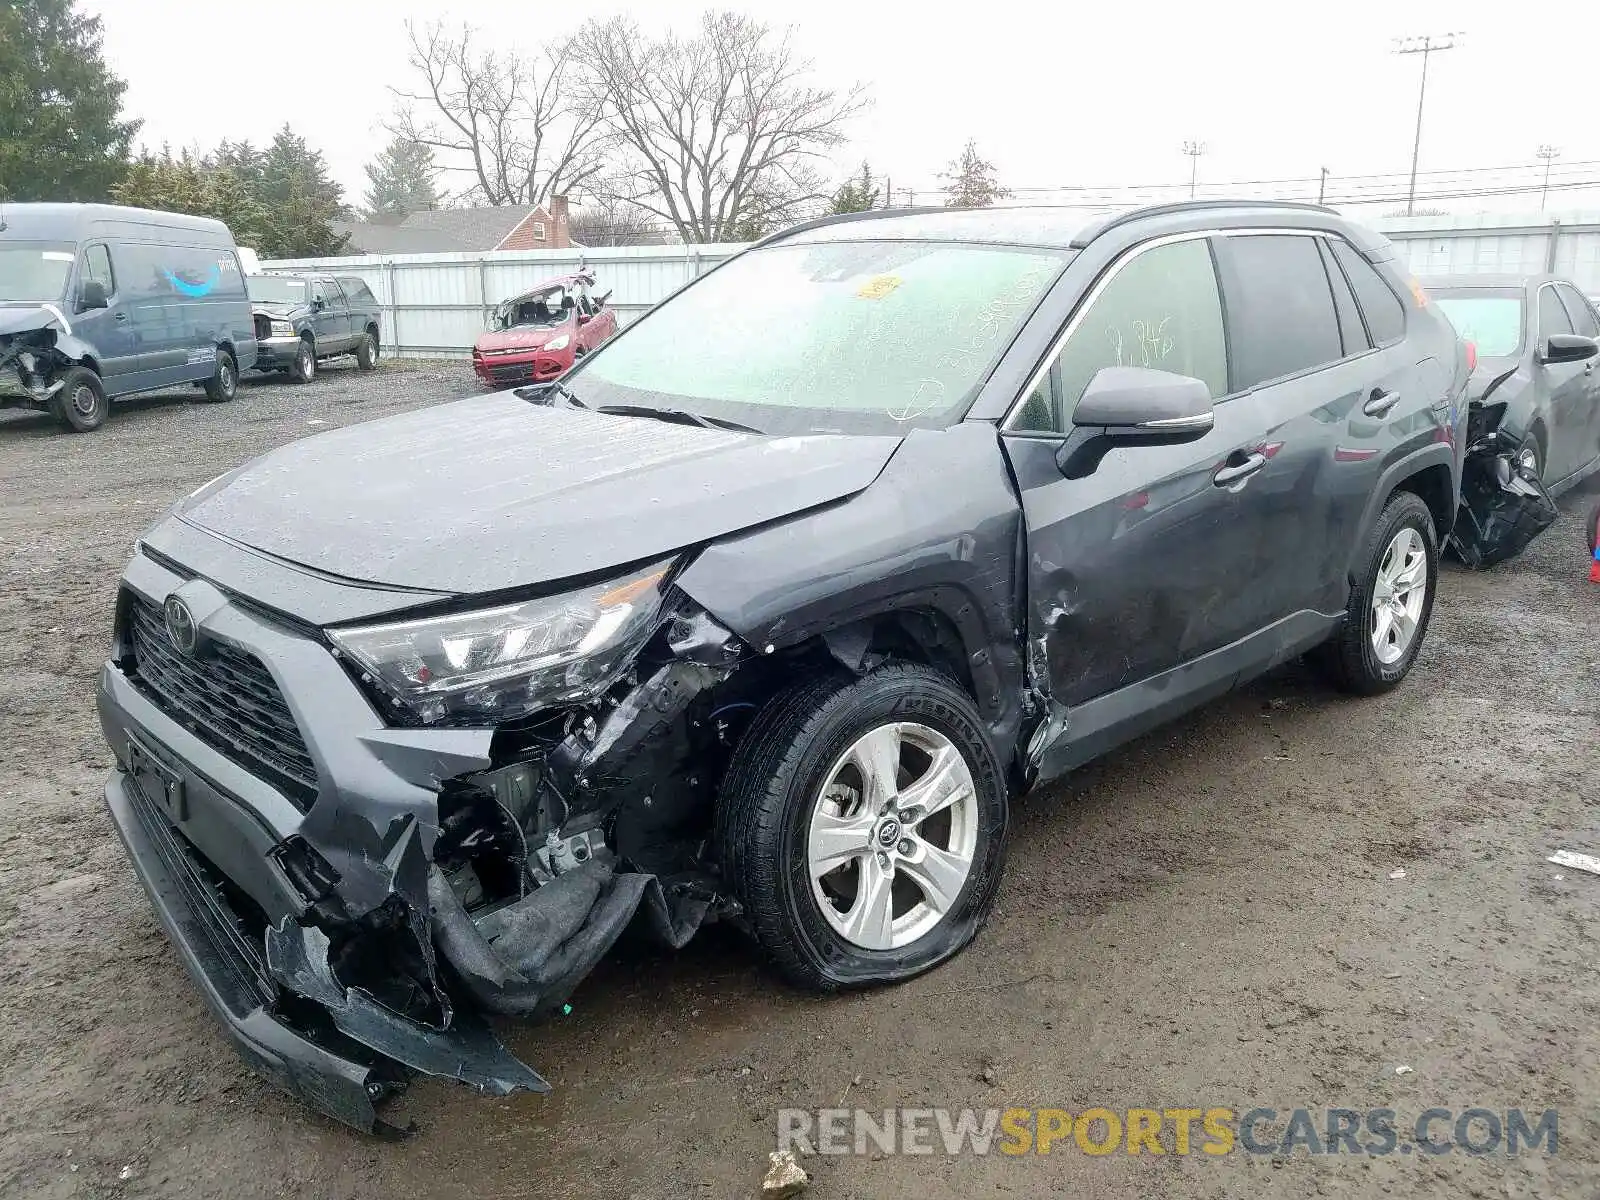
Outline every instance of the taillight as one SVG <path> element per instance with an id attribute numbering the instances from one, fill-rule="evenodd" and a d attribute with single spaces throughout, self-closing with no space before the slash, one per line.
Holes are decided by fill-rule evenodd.
<path id="1" fill-rule="evenodd" d="M 1465 339 L 1464 344 L 1467 365 L 1469 372 L 1476 369 L 1478 361 L 1478 354 L 1475 342 Z"/>

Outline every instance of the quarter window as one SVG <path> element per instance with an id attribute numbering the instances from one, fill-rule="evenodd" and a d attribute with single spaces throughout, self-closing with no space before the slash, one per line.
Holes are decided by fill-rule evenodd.
<path id="1" fill-rule="evenodd" d="M 1332 288 L 1344 352 L 1347 357 L 1361 353 L 1371 348 L 1371 343 L 1361 317 L 1361 313 L 1350 285 L 1340 266 L 1333 256 L 1331 246 L 1323 239 L 1319 239 L 1325 268 Z"/>
<path id="2" fill-rule="evenodd" d="M 1227 309 L 1235 391 L 1337 361 L 1344 355 L 1330 284 L 1318 248 L 1318 237 L 1283 234 L 1249 235 L 1218 238 L 1218 259 Z"/>
<path id="3" fill-rule="evenodd" d="M 1572 324 L 1553 286 L 1547 286 L 1539 288 L 1539 323 L 1540 339 L 1546 338 L 1554 334 L 1569 334 L 1574 332 Z"/>
<path id="4" fill-rule="evenodd" d="M 1376 345 L 1384 345 L 1403 338 L 1405 330 L 1404 306 L 1374 266 L 1342 239 L 1334 239 L 1333 244 L 1334 253 L 1359 301 L 1372 342 Z"/>
<path id="5" fill-rule="evenodd" d="M 1198 238 L 1149 248 L 1126 260 L 1076 321 L 1050 370 L 1026 400 L 1011 428 L 1044 432 L 1061 432 L 1091 379 L 1103 367 L 1130 366 L 1158 369 L 1203 380 L 1219 398 L 1227 392 L 1227 360 L 1218 287 L 1207 241 Z M 1059 407 L 1052 402 L 1052 393 L 1063 401 Z"/>

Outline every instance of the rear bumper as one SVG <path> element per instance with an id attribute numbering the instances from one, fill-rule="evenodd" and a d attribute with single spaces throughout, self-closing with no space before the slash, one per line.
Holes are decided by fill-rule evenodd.
<path id="1" fill-rule="evenodd" d="M 375 1103 L 403 1082 L 389 1064 L 378 1065 L 373 1057 L 334 1033 L 316 1036 L 295 1027 L 275 1013 L 279 992 L 270 980 L 259 941 L 244 933 L 191 853 L 152 804 L 119 771 L 106 783 L 105 801 L 120 839 L 178 956 L 234 1046 L 251 1067 L 293 1097 L 339 1121 L 370 1133 L 390 1130 L 377 1117 Z"/>

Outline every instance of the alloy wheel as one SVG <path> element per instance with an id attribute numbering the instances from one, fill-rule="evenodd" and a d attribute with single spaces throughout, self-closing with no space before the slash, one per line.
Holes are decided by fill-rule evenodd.
<path id="1" fill-rule="evenodd" d="M 1408 524 L 1397 531 L 1381 558 L 1373 588 L 1371 642 L 1378 661 L 1387 666 L 1399 661 L 1407 652 L 1415 638 L 1427 594 L 1427 553 L 1421 535 Z"/>
<path id="2" fill-rule="evenodd" d="M 972 871 L 978 842 L 978 803 L 972 773 L 963 755 L 944 734 L 914 721 L 879 725 L 860 737 L 831 766 L 816 800 L 808 829 L 807 866 L 814 897 L 826 922 L 848 942 L 873 951 L 905 947 L 931 931 L 955 904 Z"/>

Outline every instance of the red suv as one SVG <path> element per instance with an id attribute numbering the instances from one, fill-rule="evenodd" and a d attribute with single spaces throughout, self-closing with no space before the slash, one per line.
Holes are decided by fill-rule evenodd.
<path id="1" fill-rule="evenodd" d="M 487 386 L 509 387 L 558 379 L 576 360 L 608 339 L 618 330 L 614 310 L 608 306 L 609 291 L 596 297 L 590 294 L 595 284 L 593 274 L 586 271 L 547 280 L 528 292 L 503 302 L 496 310 L 494 329 L 480 336 L 472 349 L 474 371 Z"/>

